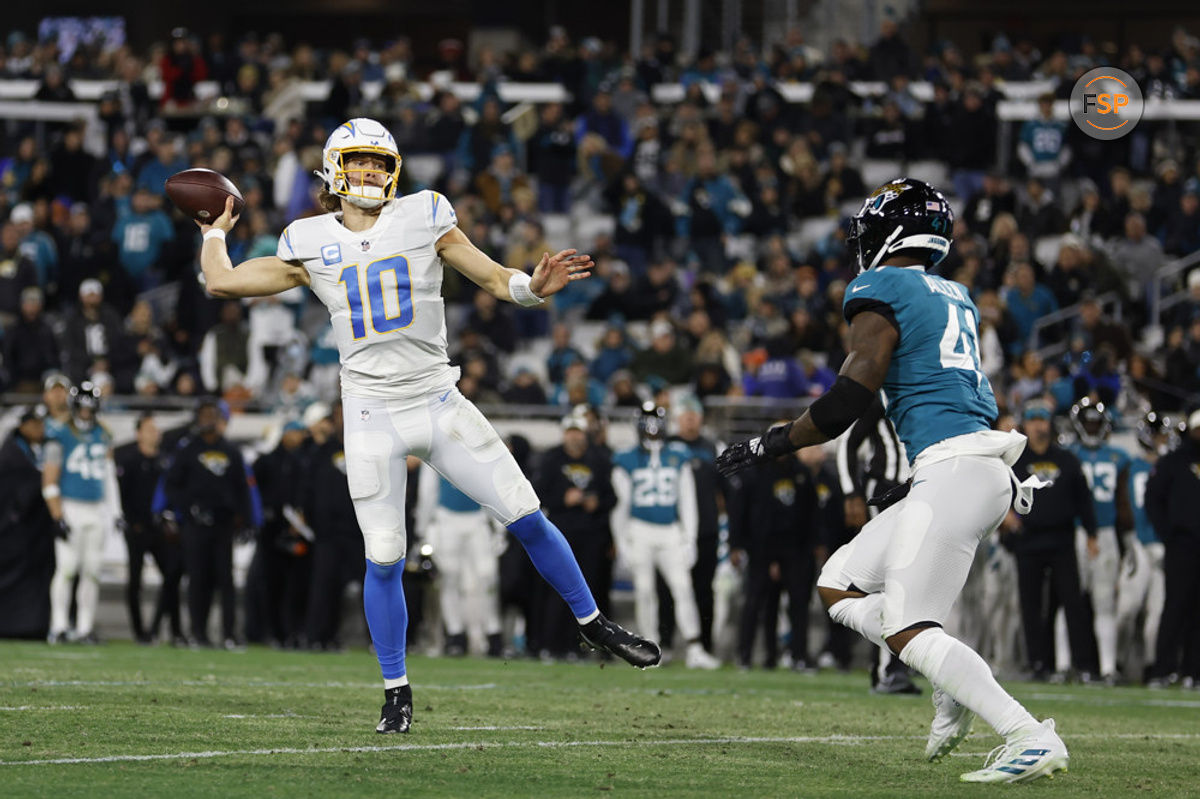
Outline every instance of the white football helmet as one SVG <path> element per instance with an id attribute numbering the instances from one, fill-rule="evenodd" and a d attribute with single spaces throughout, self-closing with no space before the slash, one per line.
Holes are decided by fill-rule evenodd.
<path id="1" fill-rule="evenodd" d="M 354 118 L 340 125 L 331 133 L 324 146 L 321 172 L 316 173 L 323 179 L 328 191 L 361 208 L 368 209 L 375 208 L 394 198 L 402 160 L 393 136 L 384 125 L 375 120 L 367 118 Z M 385 168 L 385 183 L 381 186 L 366 185 L 361 179 L 355 184 L 351 183 L 346 165 L 349 155 L 355 153 L 369 153 L 383 157 L 387 164 Z M 364 172 L 369 170 L 353 170 Z"/>

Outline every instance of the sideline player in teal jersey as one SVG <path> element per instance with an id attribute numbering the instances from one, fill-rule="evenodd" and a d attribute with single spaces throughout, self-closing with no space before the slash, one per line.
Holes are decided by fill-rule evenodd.
<path id="1" fill-rule="evenodd" d="M 890 650 L 932 682 L 935 715 L 925 753 L 929 760 L 940 760 L 965 739 L 977 714 L 1005 739 L 981 769 L 961 775 L 968 782 L 1022 782 L 1066 769 L 1069 755 L 1050 718 L 1040 723 L 998 684 L 986 662 L 968 646 L 946 634 L 942 626 L 967 577 L 979 543 L 996 529 L 1012 504 L 1015 483 L 1018 512 L 1029 512 L 1036 477 L 1018 485 L 1011 469 L 1027 441 L 1021 433 L 990 430 L 997 413 L 993 392 L 980 367 L 976 309 L 964 286 L 925 272 L 948 255 L 954 218 L 945 196 L 920 180 L 900 178 L 875 189 L 852 221 L 847 244 L 857 253 L 860 273 L 845 292 L 844 314 L 850 324 L 849 350 L 836 383 L 798 419 L 727 449 L 716 462 L 726 475 L 761 461 L 836 438 L 869 408 L 882 388 L 884 405 L 910 457 L 912 478 L 889 506 L 827 560 L 817 586 L 830 617 Z"/>
<path id="2" fill-rule="evenodd" d="M 1081 530 L 1077 531 L 1076 542 L 1081 570 L 1081 584 L 1091 601 L 1101 677 L 1107 684 L 1115 684 L 1117 677 L 1117 585 L 1121 558 L 1117 530 L 1128 531 L 1133 527 L 1129 507 L 1129 478 L 1130 456 L 1123 450 L 1108 443 L 1112 428 L 1111 418 L 1104 404 L 1085 397 L 1072 407 L 1069 418 L 1078 440 L 1069 448 L 1079 459 L 1092 493 L 1098 532 L 1092 544 Z"/>
<path id="3" fill-rule="evenodd" d="M 71 417 L 65 422 L 47 420 L 43 459 L 43 496 L 59 530 L 55 543 L 56 569 L 50 585 L 51 622 L 48 640 L 52 643 L 74 640 L 89 643 L 95 643 L 94 623 L 98 601 L 100 565 L 106 533 L 121 517 L 120 500 L 112 457 L 110 435 L 96 420 L 101 393 L 90 381 L 69 389 Z M 68 630 L 72 583 L 78 574 L 76 626 L 73 631 Z"/>
<path id="4" fill-rule="evenodd" d="M 638 445 L 613 456 L 612 482 L 617 501 L 611 515 L 613 535 L 618 547 L 632 572 L 635 596 L 635 609 L 639 630 L 653 629 L 657 625 L 658 613 L 655 572 L 661 573 L 674 603 L 677 627 L 687 642 L 685 662 L 688 668 L 717 669 L 721 663 L 702 647 L 700 621 L 691 574 L 697 558 L 698 511 L 690 448 L 679 442 L 667 442 L 665 409 L 647 401 L 643 406 L 638 422 Z"/>

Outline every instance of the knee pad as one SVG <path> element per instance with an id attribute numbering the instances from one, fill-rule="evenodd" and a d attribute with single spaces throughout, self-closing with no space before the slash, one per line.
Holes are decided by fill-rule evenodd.
<path id="1" fill-rule="evenodd" d="M 406 540 L 402 515 L 398 510 L 386 504 L 378 503 L 358 510 L 357 514 L 364 539 L 365 553 L 368 560 L 381 565 L 390 565 L 404 558 L 406 554 Z"/>
<path id="2" fill-rule="evenodd" d="M 509 510 L 509 518 L 498 520 L 506 527 L 515 521 L 540 510 L 540 501 L 530 482 L 513 462 L 513 469 L 497 468 L 494 473 L 494 483 L 497 494 Z"/>

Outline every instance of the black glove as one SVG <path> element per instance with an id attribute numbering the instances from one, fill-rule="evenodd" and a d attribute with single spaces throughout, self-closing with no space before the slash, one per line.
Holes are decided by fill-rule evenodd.
<path id="1" fill-rule="evenodd" d="M 61 518 L 55 522 L 54 536 L 57 538 L 65 541 L 69 539 L 71 530 L 65 519 Z"/>
<path id="2" fill-rule="evenodd" d="M 727 477 L 763 461 L 775 458 L 795 451 L 796 447 L 790 442 L 790 432 L 793 422 L 788 424 L 771 428 L 762 436 L 734 444 L 722 452 L 715 460 L 715 466 L 722 475 Z"/>

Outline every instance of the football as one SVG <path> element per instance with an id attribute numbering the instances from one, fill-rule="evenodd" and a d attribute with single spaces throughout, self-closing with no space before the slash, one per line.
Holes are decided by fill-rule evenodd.
<path id="1" fill-rule="evenodd" d="M 228 178 L 218 172 L 205 168 L 192 168 L 173 174 L 166 182 L 166 193 L 174 204 L 187 215 L 202 223 L 209 224 L 224 211 L 227 195 L 234 198 L 233 215 L 238 215 L 244 210 L 245 202 L 239 190 Z"/>

